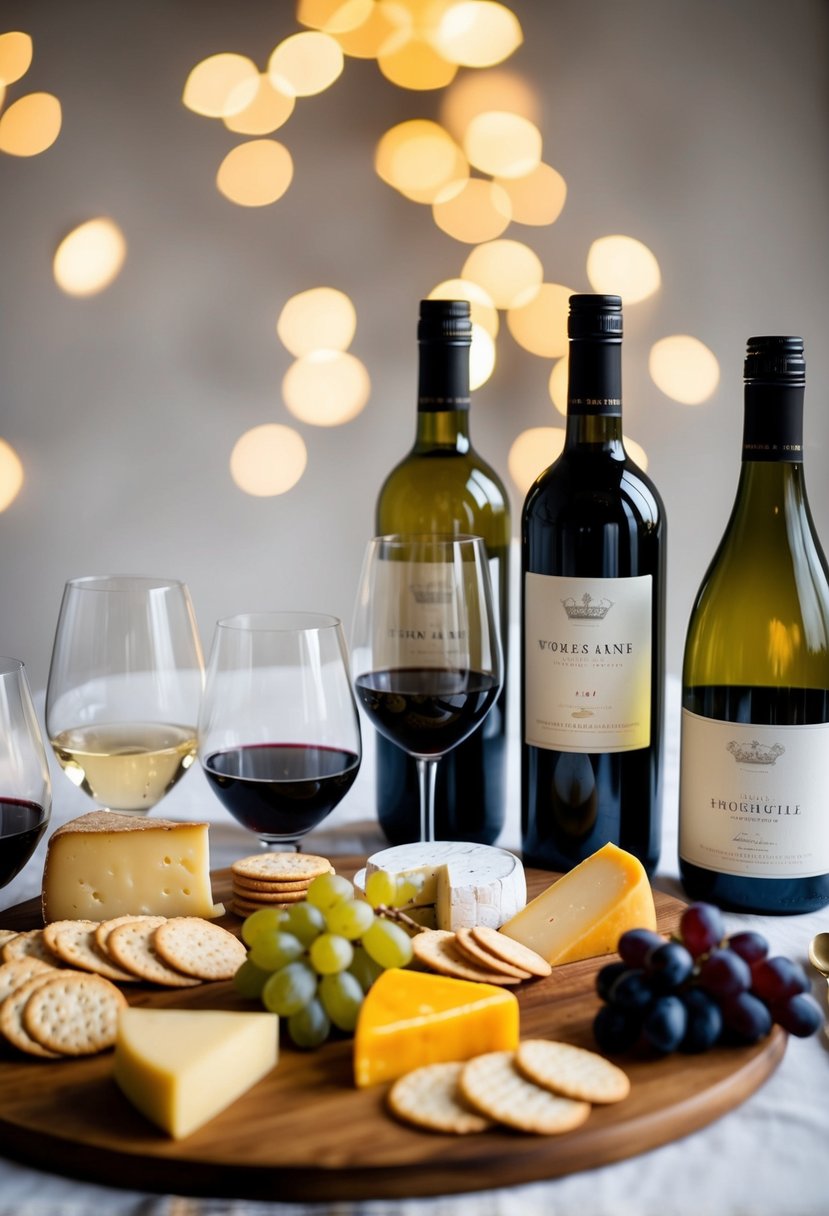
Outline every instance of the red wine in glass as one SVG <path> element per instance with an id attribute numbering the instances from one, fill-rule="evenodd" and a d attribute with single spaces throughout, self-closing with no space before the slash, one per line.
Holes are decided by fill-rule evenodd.
<path id="1" fill-rule="evenodd" d="M 16 798 L 0 796 L 0 888 L 12 881 L 23 868 L 32 855 L 48 824 L 49 816 L 47 809 L 38 803 Z"/>
<path id="2" fill-rule="evenodd" d="M 499 681 L 491 674 L 467 670 L 457 670 L 425 667 L 384 670 L 361 674 L 354 681 L 358 702 L 380 732 L 412 755 L 441 756 L 468 736 L 489 711 L 499 691 Z"/>

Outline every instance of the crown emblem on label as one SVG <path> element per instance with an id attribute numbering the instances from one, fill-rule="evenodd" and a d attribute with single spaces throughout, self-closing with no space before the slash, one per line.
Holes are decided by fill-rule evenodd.
<path id="1" fill-rule="evenodd" d="M 741 744 L 732 740 L 727 746 L 727 750 L 732 754 L 736 762 L 757 765 L 773 765 L 779 756 L 785 752 L 785 748 L 781 745 L 776 743 L 770 746 L 759 743 L 756 739 L 749 744 Z"/>
<path id="2" fill-rule="evenodd" d="M 593 711 L 582 708 L 572 711 L 571 716 L 574 719 L 582 719 L 594 716 Z"/>
<path id="3" fill-rule="evenodd" d="M 426 605 L 433 604 L 449 604 L 452 599 L 452 587 L 437 582 L 428 582 L 430 583 L 411 584 L 410 589 L 417 603 Z"/>
<path id="4" fill-rule="evenodd" d="M 595 600 L 589 593 L 585 592 L 580 601 L 576 601 L 572 596 L 561 601 L 567 615 L 571 619 L 584 619 L 599 620 L 604 618 L 614 603 L 605 597 Z"/>

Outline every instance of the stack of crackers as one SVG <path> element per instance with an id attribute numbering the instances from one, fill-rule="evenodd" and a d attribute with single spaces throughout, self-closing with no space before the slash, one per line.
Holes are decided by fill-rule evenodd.
<path id="1" fill-rule="evenodd" d="M 415 935 L 412 941 L 414 956 L 423 965 L 441 974 L 456 978 L 505 986 L 514 986 L 526 980 L 550 976 L 552 968 L 544 958 L 524 945 L 489 927 L 476 926 L 455 931 L 423 930 Z"/>
<path id="2" fill-rule="evenodd" d="M 233 897 L 230 910 L 243 918 L 262 908 L 288 907 L 305 899 L 309 885 L 318 876 L 335 871 L 328 859 L 320 856 L 290 852 L 267 852 L 239 859 L 231 867 Z"/>

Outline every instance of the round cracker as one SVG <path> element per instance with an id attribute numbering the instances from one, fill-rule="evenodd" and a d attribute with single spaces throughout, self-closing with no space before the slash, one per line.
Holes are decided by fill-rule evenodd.
<path id="1" fill-rule="evenodd" d="M 127 983 L 136 982 L 135 974 L 117 965 L 97 946 L 96 933 L 99 922 L 80 921 L 56 921 L 46 928 L 47 941 L 59 958 L 69 965 L 114 981 Z"/>
<path id="2" fill-rule="evenodd" d="M 304 879 L 291 880 L 273 879 L 254 879 L 238 874 L 233 874 L 232 879 L 234 886 L 242 887 L 249 890 L 269 892 L 284 891 L 289 893 L 307 890 L 312 880 Z"/>
<path id="3" fill-rule="evenodd" d="M 2 947 L 9 941 L 18 936 L 19 930 L 17 930 L 4 928 L 0 930 L 0 951 L 2 951 Z"/>
<path id="4" fill-rule="evenodd" d="M 30 979 L 45 972 L 54 972 L 56 968 L 40 959 L 28 956 L 0 965 L 0 1003 Z"/>
<path id="5" fill-rule="evenodd" d="M 486 949 L 497 958 L 514 966 L 527 970 L 530 974 L 540 977 L 550 976 L 552 968 L 548 961 L 532 949 L 490 927 L 484 926 L 474 926 L 470 931 L 472 937 L 482 948 Z"/>
<path id="6" fill-rule="evenodd" d="M 263 903 L 244 899 L 234 894 L 230 904 L 230 911 L 240 917 L 244 918 L 252 914 L 257 911 L 265 909 L 274 910 L 281 908 L 288 908 L 292 906 L 291 904 L 279 903 Z"/>
<path id="7" fill-rule="evenodd" d="M 474 965 L 489 969 L 498 974 L 512 976 L 521 980 L 532 978 L 530 972 L 498 959 L 478 944 L 472 936 L 470 928 L 459 928 L 455 934 L 455 942 L 461 954 Z"/>
<path id="8" fill-rule="evenodd" d="M 140 914 L 124 914 L 98 923 L 94 931 L 96 945 L 102 951 L 104 955 L 108 956 L 108 948 L 107 944 L 109 936 L 113 929 L 123 924 L 150 919 L 156 922 L 162 918 Z"/>
<path id="9" fill-rule="evenodd" d="M 517 1129 L 538 1134 L 559 1134 L 579 1126 L 589 1117 L 591 1104 L 554 1094 L 526 1079 L 516 1068 L 513 1051 L 498 1051 L 484 1054 L 469 1061 L 463 1067 L 458 1083 L 461 1094 L 478 1111 L 489 1118 Z"/>
<path id="10" fill-rule="evenodd" d="M 521 979 L 484 969 L 464 959 L 455 942 L 455 935 L 452 931 L 438 930 L 427 930 L 417 933 L 412 939 L 413 954 L 417 960 L 438 973 L 452 977 L 505 986 L 517 985 Z"/>
<path id="11" fill-rule="evenodd" d="M 445 1062 L 422 1066 L 398 1079 L 389 1091 L 388 1104 L 393 1113 L 405 1121 L 421 1128 L 460 1135 L 483 1132 L 492 1126 L 492 1122 L 469 1107 L 458 1091 L 458 1080 L 464 1064 L 457 1062 Z"/>
<path id="12" fill-rule="evenodd" d="M 169 919 L 154 932 L 153 945 L 160 958 L 180 972 L 204 980 L 230 980 L 247 957 L 246 947 L 235 935 L 220 926 L 197 917 L 175 917 Z"/>
<path id="13" fill-rule="evenodd" d="M 49 982 L 54 972 L 53 968 L 50 972 L 35 975 L 5 999 L 0 1006 L 0 1031 L 10 1043 L 24 1053 L 46 1059 L 60 1059 L 60 1053 L 46 1048 L 25 1031 L 22 1018 L 25 1007 L 31 995 L 43 984 Z"/>
<path id="14" fill-rule="evenodd" d="M 165 917 L 146 917 L 139 920 L 131 920 L 112 929 L 107 939 L 108 952 L 115 962 L 141 979 L 167 987 L 192 987 L 202 982 L 172 968 L 161 959 L 154 948 L 153 937 L 156 930 L 167 921 Z"/>
<path id="15" fill-rule="evenodd" d="M 305 900 L 307 893 L 307 887 L 293 891 L 280 891 L 272 892 L 257 890 L 251 890 L 234 880 L 233 885 L 233 895 L 249 902 L 255 902 L 263 905 L 274 904 L 288 904 L 301 902 Z"/>
<path id="16" fill-rule="evenodd" d="M 34 957 L 48 963 L 54 967 L 62 966 L 60 959 L 48 947 L 45 942 L 43 929 L 36 929 L 21 932 L 2 946 L 2 958 L 4 962 L 8 962 L 25 957 Z"/>
<path id="17" fill-rule="evenodd" d="M 332 872 L 333 868 L 328 859 L 317 855 L 288 852 L 264 852 L 239 859 L 231 865 L 232 874 L 256 880 L 270 879 L 277 880 L 310 881 L 321 874 Z"/>
<path id="18" fill-rule="evenodd" d="M 118 1016 L 127 1003 L 120 991 L 109 981 L 98 975 L 68 971 L 53 976 L 32 992 L 22 1011 L 22 1020 L 25 1031 L 45 1048 L 63 1055 L 76 1056 L 95 1054 L 115 1045 Z"/>
<path id="19" fill-rule="evenodd" d="M 623 1070 L 597 1053 L 565 1042 L 539 1039 L 528 1039 L 520 1043 L 515 1056 L 516 1068 L 529 1080 L 563 1096 L 599 1104 L 615 1103 L 625 1098 L 630 1091 L 630 1080 Z"/>

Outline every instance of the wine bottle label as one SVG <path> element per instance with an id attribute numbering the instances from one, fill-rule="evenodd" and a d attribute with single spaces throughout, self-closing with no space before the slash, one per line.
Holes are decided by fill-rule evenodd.
<path id="1" fill-rule="evenodd" d="M 829 873 L 829 821 L 824 800 L 829 783 L 829 725 L 773 725 L 740 724 L 703 717 L 683 709 L 681 728 L 681 753 L 679 851 L 682 860 L 715 872 L 748 877 L 805 878 Z"/>
<path id="2" fill-rule="evenodd" d="M 650 745 L 652 575 L 623 578 L 577 578 L 527 573 L 525 577 L 525 742 L 533 747 L 572 752 L 618 752 L 643 748 Z"/>

